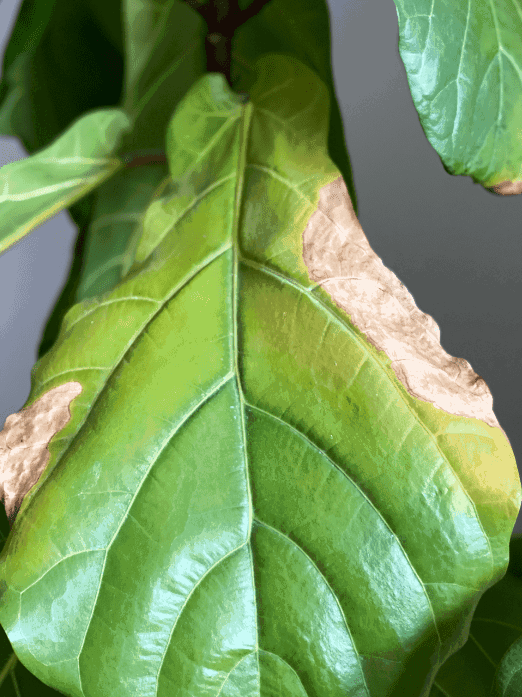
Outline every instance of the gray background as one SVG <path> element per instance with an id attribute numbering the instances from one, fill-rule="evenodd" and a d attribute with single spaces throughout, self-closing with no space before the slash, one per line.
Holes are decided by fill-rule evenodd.
<path id="1" fill-rule="evenodd" d="M 405 71 L 398 52 L 398 25 L 394 0 L 329 0 L 333 33 L 334 75 L 356 187 L 360 222 L 373 249 L 408 288 L 420 309 L 432 316 L 440 326 L 442 347 L 451 355 L 467 359 L 493 392 L 495 413 L 510 440 L 520 467 L 522 460 L 522 430 L 519 419 L 522 409 L 520 348 L 522 340 L 520 313 L 522 242 L 522 196 L 500 197 L 488 193 L 469 178 L 449 176 L 423 133 L 409 91 Z M 66 279 L 71 260 L 76 230 L 68 214 L 63 211 L 0 257 L 0 430 L 7 416 L 21 409 L 30 390 L 30 373 L 43 327 Z M 0 0 L 0 42 L 2 56 L 21 0 Z M 0 165 L 28 155 L 15 138 L 0 138 Z M 522 532 L 522 515 L 518 516 L 514 532 Z"/>

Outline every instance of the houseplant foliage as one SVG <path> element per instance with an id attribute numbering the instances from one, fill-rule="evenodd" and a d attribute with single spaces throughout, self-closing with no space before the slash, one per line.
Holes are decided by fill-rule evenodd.
<path id="1" fill-rule="evenodd" d="M 18 689 L 20 680 L 41 680 L 43 690 L 71 695 L 341 695 L 392 696 L 494 694 L 514 697 L 519 669 L 521 622 L 506 623 L 505 598 L 520 599 L 520 544 L 510 535 L 520 506 L 521 486 L 510 444 L 492 413 L 490 391 L 464 360 L 451 358 L 440 348 L 437 324 L 417 309 L 406 289 L 372 252 L 357 221 L 353 186 L 331 74 L 326 4 L 316 1 L 270 0 L 233 27 L 250 3 L 229 8 L 228 26 L 210 11 L 183 3 L 127 0 L 118 15 L 108 3 L 85 3 L 95 54 L 97 33 L 103 34 L 124 74 L 115 71 L 113 91 L 93 95 L 87 109 L 66 113 L 44 128 L 31 88 L 31 65 L 45 59 L 53 19 L 40 2 L 25 0 L 14 33 L 20 47 L 5 54 L 12 68 L 1 88 L 0 124 L 32 145 L 32 158 L 3 168 L 5 195 L 28 178 L 55 177 L 45 200 L 26 194 L 1 201 L 23 232 L 66 205 L 80 228 L 78 254 L 32 373 L 31 392 L 23 411 L 8 418 L 0 437 L 6 541 L 0 559 L 0 622 L 7 633 L 1 689 Z M 497 629 L 493 670 L 473 648 L 488 643 L 487 622 Z M 24 45 L 28 22 L 39 12 L 38 29 Z M 484 677 L 473 693 L 463 676 Z M 6 249 L 15 233 L 8 228 L 0 241 Z M 60 109 L 51 92 L 38 96 Z"/>
<path id="2" fill-rule="evenodd" d="M 399 52 L 405 68 L 414 103 L 426 136 L 439 155 L 445 168 L 450 174 L 465 175 L 497 194 L 518 194 L 522 192 L 522 138 L 520 128 L 522 117 L 522 13 L 519 3 L 508 0 L 477 0 L 469 3 L 456 1 L 435 3 L 430 0 L 395 0 L 399 27 Z"/>

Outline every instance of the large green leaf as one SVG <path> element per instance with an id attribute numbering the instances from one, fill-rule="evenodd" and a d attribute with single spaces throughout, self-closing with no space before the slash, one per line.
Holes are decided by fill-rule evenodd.
<path id="1" fill-rule="evenodd" d="M 0 254 L 37 226 L 90 192 L 123 166 L 123 161 L 114 155 L 123 135 L 130 127 L 130 119 L 119 109 L 106 109 L 93 112 L 81 117 L 62 135 L 48 147 L 31 156 L 3 166 L 0 171 Z"/>
<path id="2" fill-rule="evenodd" d="M 510 542 L 510 556 L 508 569 L 505 577 L 484 593 L 479 602 L 471 623 L 468 640 L 461 649 L 450 657 L 437 674 L 429 697 L 519 697 L 522 693 L 522 657 L 520 651 L 522 636 L 522 535 L 512 535 Z"/>
<path id="3" fill-rule="evenodd" d="M 518 1 L 508 0 L 448 0 L 444 2 L 429 0 L 395 0 L 399 27 L 399 52 L 404 64 L 413 100 L 426 136 L 439 155 L 445 168 L 450 174 L 470 176 L 473 181 L 502 194 L 522 193 L 522 32 L 522 8 Z"/>
<path id="4" fill-rule="evenodd" d="M 248 103 L 230 91 L 222 75 L 209 73 L 192 88 L 173 117 L 167 137 L 172 183 L 148 208 L 130 272 L 112 291 L 77 304 L 67 313 L 58 340 L 34 368 L 28 406 L 4 428 L 4 494 L 10 513 L 19 511 L 0 559 L 0 619 L 21 661 L 42 681 L 70 695 L 283 695 L 401 697 L 427 694 L 438 666 L 464 643 L 471 615 L 483 591 L 503 576 L 508 562 L 508 542 L 520 504 L 521 489 L 513 453 L 491 410 L 491 394 L 465 361 L 450 358 L 439 345 L 437 325 L 417 309 L 407 291 L 371 250 L 354 214 L 348 191 L 327 152 L 328 90 L 312 71 L 294 59 L 273 55 L 258 60 Z M 19 459 L 36 461 L 42 473 L 35 485 L 23 491 L 6 483 L 6 473 L 18 471 Z M 24 428 L 29 435 L 17 449 L 16 436 Z"/>
<path id="5" fill-rule="evenodd" d="M 102 107 L 116 106 L 121 98 L 123 78 L 123 41 L 120 11 L 120 0 L 85 0 L 73 3 L 68 0 L 23 0 L 3 59 L 3 73 L 0 85 L 0 134 L 18 136 L 29 154 L 48 145 L 85 112 Z"/>

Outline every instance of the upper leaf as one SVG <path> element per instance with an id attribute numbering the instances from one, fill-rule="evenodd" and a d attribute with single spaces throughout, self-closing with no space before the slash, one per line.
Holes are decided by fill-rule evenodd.
<path id="1" fill-rule="evenodd" d="M 85 0 L 75 3 L 65 0 L 23 0 L 4 56 L 2 79 L 0 83 L 0 134 L 18 136 L 29 154 L 48 145 L 85 112 L 117 105 L 121 97 L 123 74 L 123 42 L 119 0 Z"/>
<path id="2" fill-rule="evenodd" d="M 127 151 L 134 151 L 138 149 L 163 148 L 166 128 L 176 106 L 190 87 L 206 70 L 205 34 L 206 28 L 202 18 L 182 0 L 122 0 L 125 41 L 125 75 L 123 99 L 123 107 L 133 120 L 133 130 L 126 138 L 122 147 Z"/>
<path id="3" fill-rule="evenodd" d="M 69 129 L 47 148 L 29 157 L 3 166 L 0 171 L 0 253 L 5 251 L 38 225 L 87 194 L 123 166 L 123 162 L 113 155 L 121 140 L 123 133 L 130 128 L 130 121 L 122 111 L 115 109 L 104 109 L 85 115 L 76 121 Z"/>
<path id="4" fill-rule="evenodd" d="M 522 193 L 522 21 L 522 7 L 512 0 L 489 0 L 434 2 L 430 0 L 395 0 L 399 26 L 399 51 L 404 64 L 413 100 L 426 136 L 439 155 L 445 168 L 450 174 L 471 176 L 473 181 L 502 194 Z"/>
<path id="5" fill-rule="evenodd" d="M 328 90 L 312 71 L 294 59 L 268 55 L 255 63 L 247 104 L 229 89 L 222 75 L 208 74 L 191 89 L 172 119 L 167 138 L 172 184 L 148 209 L 131 270 L 112 291 L 74 306 L 67 314 L 56 344 L 35 366 L 27 409 L 51 390 L 65 384 L 83 390 L 70 404 L 71 421 L 48 443 L 50 458 L 39 481 L 26 495 L 0 559 L 0 618 L 21 661 L 43 681 L 72 696 L 251 695 L 414 697 L 425 694 L 439 665 L 465 641 L 470 617 L 482 592 L 501 577 L 507 565 L 509 539 L 520 504 L 520 483 L 512 451 L 491 410 L 491 394 L 465 361 L 449 357 L 440 346 L 437 325 L 419 311 L 404 287 L 371 250 L 355 216 L 348 191 L 327 152 Z"/>

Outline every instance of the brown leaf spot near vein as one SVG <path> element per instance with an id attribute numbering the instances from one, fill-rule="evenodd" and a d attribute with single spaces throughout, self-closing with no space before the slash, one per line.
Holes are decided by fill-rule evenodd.
<path id="1" fill-rule="evenodd" d="M 73 399 L 83 391 L 79 382 L 70 382 L 51 389 L 30 406 L 7 417 L 4 427 L 0 434 L 0 497 L 4 502 L 7 516 L 11 526 L 26 494 L 38 481 L 50 457 L 48 445 L 55 434 L 64 428 L 71 418 L 70 405 Z"/>
<path id="2" fill-rule="evenodd" d="M 387 268 L 371 248 L 354 211 L 344 180 L 340 177 L 321 188 L 318 208 L 312 215 L 303 234 L 303 257 L 311 279 L 319 283 L 337 305 L 350 315 L 351 321 L 377 349 L 385 352 L 397 377 L 412 396 L 432 404 L 448 413 L 480 419 L 490 426 L 501 428 L 492 410 L 492 395 L 483 378 L 475 373 L 467 360 L 450 356 L 440 345 L 440 329 L 432 317 L 419 310 L 412 296 L 391 270 Z"/>

